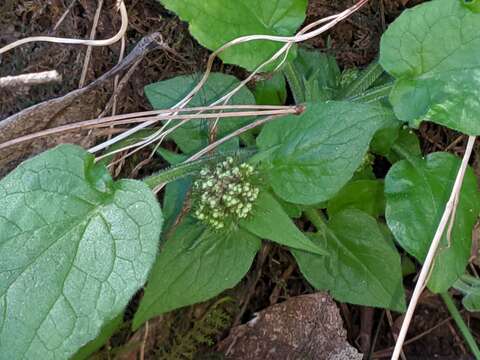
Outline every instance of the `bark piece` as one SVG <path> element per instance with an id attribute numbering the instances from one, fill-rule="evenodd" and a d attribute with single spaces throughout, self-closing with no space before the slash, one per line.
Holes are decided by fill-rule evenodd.
<path id="1" fill-rule="evenodd" d="M 290 360 L 310 359 L 321 360 L 362 360 L 362 355 L 346 341 L 346 334 L 338 308 L 330 296 L 324 293 L 317 293 L 292 298 L 282 303 L 271 306 L 259 312 L 254 319 L 245 324 L 233 328 L 228 337 L 219 344 L 219 350 L 226 355 L 226 359 L 259 360 L 281 359 Z"/>

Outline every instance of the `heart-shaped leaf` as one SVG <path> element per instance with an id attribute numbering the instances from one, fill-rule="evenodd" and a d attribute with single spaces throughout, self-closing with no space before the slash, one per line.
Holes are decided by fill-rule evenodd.
<path id="1" fill-rule="evenodd" d="M 422 262 L 425 258 L 449 197 L 458 170 L 460 166 L 460 159 L 449 153 L 440 152 L 430 154 L 424 159 L 411 157 L 396 163 L 390 170 L 385 180 L 386 209 L 385 213 L 388 225 L 398 242 L 407 252 Z M 428 285 L 431 290 L 439 293 L 446 291 L 465 270 L 470 254 L 472 239 L 472 230 L 480 209 L 480 200 L 475 175 L 469 167 L 465 176 L 450 238 L 447 230 L 442 240 L 435 261 Z"/>
<path id="2" fill-rule="evenodd" d="M 312 240 L 327 251 L 328 256 L 320 256 L 296 250 L 292 251 L 305 278 L 316 288 L 322 290 L 329 290 L 333 297 L 342 302 L 393 309 L 397 311 L 405 311 L 405 302 L 402 281 L 402 274 L 399 255 L 394 246 L 383 234 L 375 219 L 360 210 L 352 209 L 347 209 L 335 215 L 324 229 L 311 236 Z"/>
<path id="3" fill-rule="evenodd" d="M 70 145 L 62 145 L 25 162 L 0 182 L 0 339 L 1 357 L 5 359 L 47 359 L 68 358 L 84 345 L 98 335 L 103 325 L 117 316 L 135 293 L 144 283 L 156 256 L 162 221 L 160 208 L 153 194 L 144 183 L 130 180 L 112 181 L 105 167 L 94 165 L 94 157 L 81 148 Z"/>
<path id="4" fill-rule="evenodd" d="M 221 0 L 160 0 L 164 6 L 178 14 L 181 19 L 188 22 L 191 34 L 204 46 L 214 51 L 226 43 L 240 36 L 257 34 L 262 35 L 291 36 L 304 21 L 307 7 L 307 0 L 284 0 L 268 1 L 246 0 L 227 1 Z M 236 45 L 228 49 L 220 55 L 221 59 L 227 63 L 239 65 L 251 70 L 271 57 L 283 44 L 270 41 L 254 41 L 247 43 Z"/>
<path id="5" fill-rule="evenodd" d="M 401 120 L 408 121 L 417 126 L 422 120 L 429 120 L 471 135 L 480 135 L 480 123 L 477 118 L 480 108 L 480 13 L 476 13 L 464 6 L 462 1 L 437 0 L 427 2 L 403 13 L 389 28 L 382 37 L 380 55 L 380 64 L 397 79 L 390 98 L 397 115 Z"/>
<path id="6" fill-rule="evenodd" d="M 154 266 L 142 301 L 133 321 L 133 328 L 136 329 L 147 320 L 155 316 L 175 309 L 207 300 L 217 295 L 224 290 L 235 286 L 243 277 L 249 269 L 261 243 L 257 237 L 242 229 L 232 232 L 218 232 L 204 226 L 190 218 L 186 218 L 175 230 L 171 237 L 167 239 L 163 248 Z"/>
<path id="7" fill-rule="evenodd" d="M 337 102 L 333 101 L 325 103 L 307 103 L 303 114 L 288 116 L 269 123 L 265 126 L 256 141 L 263 153 L 259 154 L 267 164 L 267 173 L 268 179 L 276 194 L 288 201 L 301 204 L 315 204 L 329 199 L 339 191 L 352 177 L 354 173 L 362 163 L 370 142 L 375 132 L 394 116 L 391 111 L 378 105 L 370 104 L 355 104 L 348 102 Z"/>

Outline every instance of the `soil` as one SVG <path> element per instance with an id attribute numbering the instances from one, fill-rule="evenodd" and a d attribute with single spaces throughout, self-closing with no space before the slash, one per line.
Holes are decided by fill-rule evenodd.
<path id="1" fill-rule="evenodd" d="M 186 25 L 154 0 L 126 0 L 131 23 L 126 38 L 127 52 L 144 36 L 155 31 L 160 32 L 171 51 L 158 50 L 148 55 L 136 69 L 123 91 L 119 94 L 117 113 L 125 113 L 150 109 L 141 89 L 147 84 L 180 75 L 203 71 L 209 53 L 190 36 Z M 229 316 L 228 325 L 217 333 L 213 344 L 202 346 L 203 359 L 209 353 L 215 359 L 216 343 L 227 336 L 231 327 L 247 322 L 256 312 L 295 296 L 313 293 L 313 289 L 305 282 L 288 252 L 276 246 L 268 246 L 258 257 L 250 273 L 236 288 L 224 294 L 236 299 L 233 305 L 224 310 Z M 33 87 L 26 90 L 0 90 L 0 120 L 34 104 L 62 95 L 78 88 L 85 57 L 85 48 L 41 43 L 36 43 L 20 47 L 0 58 L 0 77 L 10 75 L 56 69 L 64 76 L 60 84 Z M 0 6 L 0 45 L 28 36 L 42 34 L 65 37 L 88 38 L 97 6 L 97 0 L 3 0 Z M 372 0 L 370 4 L 325 35 L 310 41 L 306 45 L 334 54 L 342 68 L 363 67 L 376 59 L 382 32 L 404 9 L 420 2 L 416 0 Z M 469 352 L 453 323 L 445 320 L 449 315 L 439 298 L 427 293 L 422 299 L 407 339 L 415 339 L 405 346 L 404 351 L 408 359 L 469 359 Z M 108 353 L 119 358 L 135 359 L 141 350 L 147 359 L 159 357 L 162 348 L 168 348 L 180 333 L 189 331 L 192 323 L 215 301 L 184 309 L 150 322 L 149 336 L 145 339 L 143 327 L 135 334 L 124 328 L 112 338 L 108 346 L 99 353 L 102 358 Z M 401 314 L 338 303 L 348 336 L 349 342 L 363 352 L 369 352 L 373 358 L 388 358 L 401 321 Z M 419 131 L 423 153 L 446 150 L 461 154 L 466 142 L 466 137 L 432 124 L 425 124 Z M 117 64 L 120 52 L 120 44 L 109 47 L 94 48 L 86 77 L 87 84 Z M 114 13 L 114 0 L 105 0 L 96 32 L 96 38 L 107 38 L 113 35 L 119 27 L 119 17 Z M 353 1 L 310 0 L 306 23 L 337 12 L 351 5 Z M 112 92 L 113 82 L 93 106 L 101 114 Z M 213 69 L 245 77 L 244 70 L 216 62 Z M 464 312 L 464 316 L 475 336 L 480 335 L 480 324 L 475 315 Z M 128 175 L 140 173 L 135 165 L 143 158 L 141 154 L 124 167 Z M 138 303 L 138 298 L 130 304 L 126 317 L 127 321 Z M 406 279 L 406 289 L 413 289 L 413 279 Z M 58 23 L 72 2 L 74 3 L 63 20 Z M 151 171 L 155 163 L 146 166 L 142 171 Z M 473 164 L 478 172 L 476 148 Z M 303 227 L 308 228 L 309 223 L 300 223 Z M 173 323 L 177 334 L 171 332 Z"/>

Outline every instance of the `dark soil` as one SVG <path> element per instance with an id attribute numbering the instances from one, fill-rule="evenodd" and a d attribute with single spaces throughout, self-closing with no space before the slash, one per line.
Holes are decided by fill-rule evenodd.
<path id="1" fill-rule="evenodd" d="M 157 50 L 146 57 L 134 73 L 125 89 L 119 96 L 117 114 L 150 109 L 141 89 L 147 84 L 183 74 L 203 71 L 209 52 L 201 47 L 189 34 L 186 26 L 154 0 L 126 0 L 131 23 L 126 40 L 128 51 L 145 35 L 158 30 L 172 51 Z M 303 279 L 289 253 L 276 246 L 266 246 L 244 281 L 227 294 L 236 300 L 223 309 L 229 320 L 223 328 L 218 329 L 216 340 L 220 340 L 228 334 L 229 327 L 249 320 L 255 312 L 294 296 L 311 293 L 313 289 Z M 41 43 L 36 43 L 20 47 L 0 58 L 0 76 L 56 69 L 63 75 L 63 83 L 49 86 L 37 86 L 25 91 L 0 91 L 0 120 L 29 106 L 64 94 L 78 88 L 85 56 L 85 48 Z M 5 0 L 0 3 L 0 45 L 28 36 L 42 34 L 65 37 L 88 38 L 97 6 L 96 0 L 78 0 L 60 25 L 55 26 L 73 0 Z M 334 54 L 343 68 L 362 67 L 377 59 L 380 36 L 388 24 L 406 8 L 421 2 L 416 0 L 372 0 L 370 4 L 325 35 L 309 41 L 307 45 Z M 423 296 L 407 339 L 415 338 L 404 347 L 408 359 L 467 359 L 469 352 L 452 321 L 444 321 L 450 316 L 437 296 Z M 191 330 L 191 324 L 201 317 L 215 301 L 171 313 L 157 320 L 150 321 L 148 337 L 142 327 L 136 334 L 124 329 L 114 336 L 102 357 L 108 352 L 120 358 L 135 359 L 142 347 L 146 358 L 154 358 Z M 400 314 L 345 304 L 339 304 L 350 343 L 377 358 L 388 358 L 401 321 Z M 424 153 L 446 150 L 461 153 L 466 141 L 465 137 L 428 123 L 419 130 Z M 94 49 L 88 69 L 87 83 L 98 77 L 114 66 L 118 60 L 120 49 L 118 45 Z M 353 1 L 310 0 L 307 22 L 335 13 L 351 5 Z M 108 38 L 116 32 L 120 20 L 113 10 L 114 0 L 106 0 L 96 33 L 96 38 Z M 232 73 L 240 77 L 245 75 L 241 69 L 216 63 L 215 70 Z M 475 336 L 480 334 L 480 323 L 470 314 L 464 314 Z M 216 347 L 202 345 L 202 353 L 214 353 Z M 104 109 L 105 99 L 99 97 L 98 114 Z M 413 289 L 413 278 L 406 282 L 407 289 Z M 133 301 L 127 314 L 132 312 L 136 305 Z M 107 101 L 112 91 L 106 88 Z M 300 223 L 303 227 L 308 228 L 309 223 Z"/>

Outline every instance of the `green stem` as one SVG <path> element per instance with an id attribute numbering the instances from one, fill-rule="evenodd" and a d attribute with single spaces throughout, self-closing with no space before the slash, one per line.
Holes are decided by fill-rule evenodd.
<path id="1" fill-rule="evenodd" d="M 480 350 L 476 341 L 473 336 L 468 327 L 465 323 L 461 315 L 456 306 L 448 292 L 445 292 L 440 294 L 447 308 L 466 342 L 476 359 L 480 360 Z"/>
<path id="2" fill-rule="evenodd" d="M 257 149 L 243 149 L 238 151 L 221 153 L 211 156 L 201 158 L 197 160 L 172 166 L 166 169 L 156 173 L 143 179 L 143 182 L 147 184 L 152 190 L 158 186 L 187 176 L 196 174 L 205 166 L 211 163 L 215 163 L 221 161 L 230 156 L 235 157 L 243 161 L 257 152 Z"/>
<path id="3" fill-rule="evenodd" d="M 328 229 L 327 226 L 326 221 L 323 215 L 316 209 L 312 208 L 308 208 L 306 209 L 305 209 L 304 213 L 308 220 L 316 227 L 318 232 L 326 233 Z"/>

